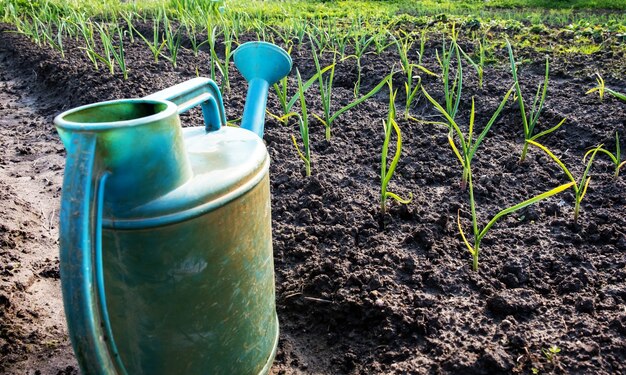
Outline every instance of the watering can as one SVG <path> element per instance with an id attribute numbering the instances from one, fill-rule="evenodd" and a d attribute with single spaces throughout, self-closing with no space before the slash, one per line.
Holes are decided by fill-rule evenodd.
<path id="1" fill-rule="evenodd" d="M 291 68 L 291 59 L 285 51 L 269 43 L 251 42 L 240 45 L 234 53 L 235 64 L 249 84 L 241 128 L 227 126 L 221 93 L 214 82 L 205 78 L 195 78 L 140 99 L 123 99 L 82 106 L 59 114 L 54 121 L 67 152 L 60 217 L 60 270 L 65 311 L 72 343 L 78 361 L 84 374 L 266 374 L 272 364 L 278 342 L 278 325 L 275 302 L 268 168 L 270 160 L 262 140 L 268 87 L 288 74 Z M 178 114 L 201 105 L 205 124 L 197 127 L 181 128 Z"/>

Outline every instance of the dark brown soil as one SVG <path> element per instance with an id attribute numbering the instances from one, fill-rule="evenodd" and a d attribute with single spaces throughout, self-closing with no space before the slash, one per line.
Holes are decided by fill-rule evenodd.
<path id="1" fill-rule="evenodd" d="M 298 132 L 295 122 L 285 126 L 268 118 L 265 137 L 271 157 L 272 200 L 277 299 L 281 336 L 273 374 L 441 373 L 458 374 L 540 373 L 609 374 L 626 373 L 626 175 L 614 180 L 608 158 L 599 156 L 578 225 L 573 223 L 573 196 L 570 191 L 515 213 L 496 224 L 483 240 L 479 272 L 471 271 L 470 257 L 460 238 L 456 222 L 459 209 L 465 230 L 470 228 L 468 193 L 459 188 L 461 169 L 448 144 L 446 128 L 399 119 L 404 141 L 402 156 L 389 190 L 415 199 L 408 206 L 392 203 L 384 218 L 379 211 L 380 152 L 383 141 L 382 121 L 387 115 L 388 90 L 383 90 L 370 100 L 336 119 L 331 141 L 324 140 L 324 127 L 313 119 L 311 125 L 313 176 L 307 178 L 289 136 Z M 128 81 L 94 68 L 74 42 L 67 41 L 67 59 L 46 48 L 38 48 L 21 36 L 3 32 L 0 36 L 0 265 L 0 371 L 7 373 L 77 373 L 77 366 L 67 337 L 61 302 L 56 238 L 64 152 L 52 124 L 52 117 L 66 109 L 83 104 L 116 98 L 143 96 L 200 74 L 208 76 L 208 54 L 202 50 L 197 58 L 183 50 L 176 70 L 163 58 L 156 64 L 143 42 L 127 43 Z M 613 152 L 615 131 L 626 141 L 626 103 L 608 97 L 603 101 L 584 92 L 595 85 L 594 70 L 603 73 L 609 87 L 626 93 L 626 55 L 610 46 L 593 55 L 552 55 L 549 97 L 538 127 L 544 130 L 566 117 L 566 125 L 543 140 L 579 177 L 583 170 L 582 158 L 587 148 L 602 143 Z M 501 209 L 567 182 L 567 178 L 547 156 L 533 149 L 524 163 L 518 163 L 522 144 L 522 126 L 517 105 L 511 100 L 474 158 L 474 184 L 481 226 Z M 477 125 L 481 130 L 512 83 L 503 49 L 497 51 L 498 65 L 486 67 L 484 88 L 479 88 L 472 67 L 467 67 L 460 123 L 467 125 L 471 95 L 476 97 Z M 368 55 L 363 59 L 363 92 L 376 85 L 399 59 L 391 49 L 380 56 Z M 336 109 L 351 99 L 356 72 L 353 59 L 338 65 L 333 96 Z M 527 99 L 542 80 L 544 56 L 524 50 L 525 63 L 519 69 Z M 224 93 L 228 118 L 240 118 L 247 86 L 231 65 L 231 90 Z M 307 78 L 315 72 L 307 47 L 293 51 L 294 65 Z M 420 97 L 411 112 L 417 119 L 436 120 L 436 112 Z M 318 91 L 313 88 L 307 92 L 309 110 L 321 115 Z M 436 43 L 428 43 L 424 63 L 430 70 L 439 71 L 434 60 Z M 441 101 L 441 86 L 435 78 L 424 78 L 425 88 Z M 190 126 L 202 123 L 197 111 L 182 120 Z M 278 101 L 272 92 L 268 110 L 279 115 Z M 550 360 L 543 352 L 556 345 L 561 351 Z M 403 94 L 398 95 L 398 113 L 404 107 Z M 404 87 L 399 75 L 394 86 Z"/>

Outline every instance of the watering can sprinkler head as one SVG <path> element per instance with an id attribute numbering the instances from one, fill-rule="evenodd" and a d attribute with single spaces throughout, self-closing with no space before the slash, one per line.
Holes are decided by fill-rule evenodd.
<path id="1" fill-rule="evenodd" d="M 258 78 L 266 81 L 272 85 L 288 74 L 292 66 L 292 58 L 281 48 L 271 43 L 256 41 L 258 42 L 248 42 L 241 45 L 233 52 L 235 65 L 248 82 Z"/>
<path id="2" fill-rule="evenodd" d="M 233 53 L 234 64 L 249 84 L 241 125 L 242 128 L 252 131 L 262 138 L 264 130 L 266 103 L 269 87 L 284 77 L 290 72 L 292 65 L 292 60 L 288 53 L 281 48 L 273 44 L 265 42 L 248 42 L 239 46 Z"/>

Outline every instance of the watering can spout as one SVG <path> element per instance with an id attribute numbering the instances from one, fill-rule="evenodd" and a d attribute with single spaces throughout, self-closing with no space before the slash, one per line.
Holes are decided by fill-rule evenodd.
<path id="1" fill-rule="evenodd" d="M 292 65 L 292 60 L 288 53 L 279 47 L 273 44 L 265 42 L 248 42 L 241 45 L 233 52 L 234 64 L 249 84 L 241 125 L 242 128 L 252 131 L 262 138 L 264 130 L 265 116 L 267 98 L 269 87 L 284 77 L 290 72 Z"/>

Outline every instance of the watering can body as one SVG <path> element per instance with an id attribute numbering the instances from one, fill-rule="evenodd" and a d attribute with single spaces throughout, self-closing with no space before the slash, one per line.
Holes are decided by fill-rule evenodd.
<path id="1" fill-rule="evenodd" d="M 129 99 L 98 103 L 73 109 L 56 117 L 55 123 L 68 153 L 61 210 L 60 247 L 61 276 L 65 309 L 72 343 L 83 373 L 90 374 L 263 374 L 268 372 L 274 357 L 278 339 L 278 323 L 275 306 L 268 167 L 269 158 L 260 133 L 227 126 L 220 92 L 210 79 L 197 78 L 141 99 Z M 201 105 L 206 126 L 182 128 L 178 114 L 197 105 Z"/>

